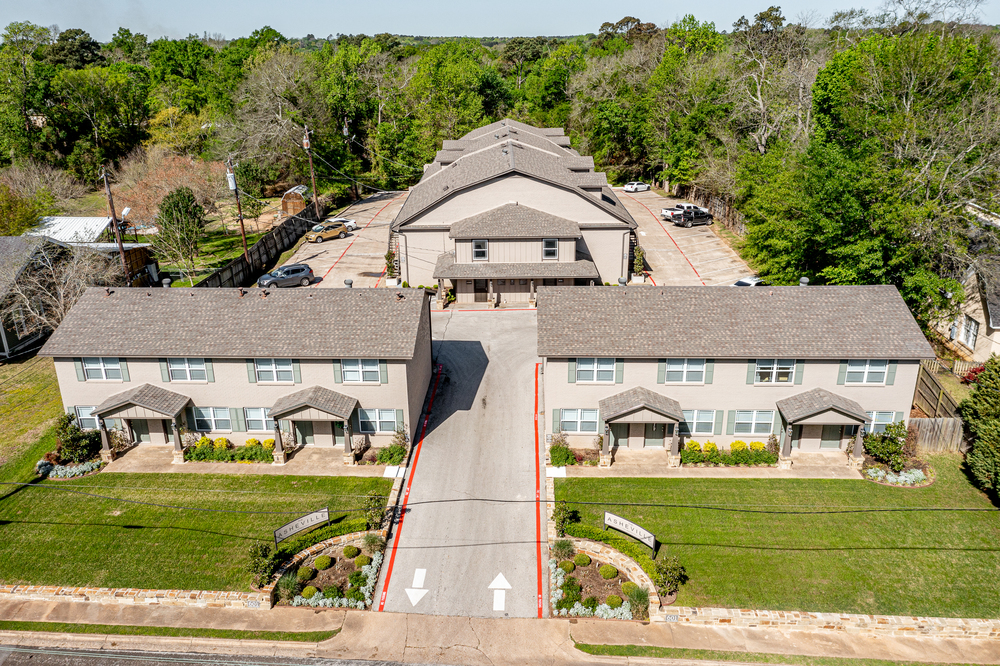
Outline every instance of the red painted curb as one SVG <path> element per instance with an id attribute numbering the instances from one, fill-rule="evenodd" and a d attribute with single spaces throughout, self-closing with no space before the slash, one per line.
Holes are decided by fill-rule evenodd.
<path id="1" fill-rule="evenodd" d="M 624 194 L 640 205 L 641 205 L 651 214 L 661 227 L 662 230 L 664 231 L 687 262 L 701 282 L 704 287 L 705 284 L 697 270 L 686 256 L 670 233 L 666 229 L 658 217 L 643 203 L 626 192 L 621 192 Z"/>

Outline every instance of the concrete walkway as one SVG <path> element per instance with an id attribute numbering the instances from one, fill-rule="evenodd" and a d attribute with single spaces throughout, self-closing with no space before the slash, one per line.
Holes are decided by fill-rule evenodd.
<path id="1" fill-rule="evenodd" d="M 135 637 L 0 631 L 0 644 L 256 655 L 276 655 L 470 665 L 503 664 L 610 664 L 641 663 L 645 660 L 589 656 L 575 649 L 574 643 L 605 645 L 642 645 L 698 649 L 930 662 L 1000 664 L 1000 640 L 872 637 L 821 630 L 810 631 L 734 628 L 710 628 L 676 624 L 564 619 L 517 619 L 469 618 L 324 609 L 279 608 L 268 611 L 204 608 L 118 606 L 81 603 L 24 601 L 0 603 L 0 619 L 7 620 L 213 628 L 277 631 L 306 631 L 341 630 L 334 638 L 318 643 L 305 643 L 188 638 Z"/>
<path id="2" fill-rule="evenodd" d="M 834 479 L 859 480 L 863 478 L 860 471 L 848 468 L 845 453 L 792 453 L 792 468 L 786 470 L 770 467 L 702 467 L 685 465 L 679 468 L 668 467 L 664 450 L 634 450 L 622 449 L 614 452 L 612 465 L 608 468 L 584 465 L 572 465 L 565 468 L 567 477 L 652 477 L 675 478 L 758 478 L 781 479 Z"/>
<path id="3" fill-rule="evenodd" d="M 341 448 L 303 447 L 291 454 L 289 459 L 284 466 L 258 463 L 247 463 L 189 462 L 182 464 L 173 464 L 173 447 L 146 444 L 134 447 L 105 467 L 101 473 L 164 473 L 313 476 L 370 476 L 381 477 L 386 469 L 384 465 L 345 465 Z"/>

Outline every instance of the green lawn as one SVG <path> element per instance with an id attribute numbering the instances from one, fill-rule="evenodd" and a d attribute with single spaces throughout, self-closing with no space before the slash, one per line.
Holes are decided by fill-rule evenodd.
<path id="1" fill-rule="evenodd" d="M 103 625 L 45 622 L 0 621 L 0 630 L 9 631 L 48 632 L 121 635 L 122 636 L 155 636 L 213 638 L 244 640 L 319 642 L 330 639 L 341 630 L 307 632 L 254 631 L 195 628 L 141 626 L 125 625 Z"/>
<path id="2" fill-rule="evenodd" d="M 387 496 L 392 482 L 381 478 L 105 473 L 68 481 L 46 481 L 29 486 L 0 486 L 0 583 L 184 589 L 249 590 L 250 577 L 245 570 L 248 546 L 255 541 L 272 542 L 272 531 L 298 515 L 328 506 L 334 526 L 326 531 L 337 532 L 336 524 L 363 519 L 360 509 L 363 495 L 374 488 Z M 0 469 L 0 481 L 31 481 L 34 461 L 54 446 L 51 430 L 41 441 Z M 156 504 L 200 508 L 225 509 L 235 513 L 218 513 L 140 505 L 64 492 L 59 488 Z M 247 514 L 236 511 L 294 512 L 282 515 Z"/>
<path id="3" fill-rule="evenodd" d="M 701 509 L 622 506 L 612 504 L 576 505 L 584 523 L 600 527 L 604 510 L 612 511 L 653 531 L 662 544 L 659 555 L 676 554 L 691 578 L 678 594 L 677 605 L 860 613 L 1000 618 L 1000 587 L 994 583 L 1000 570 L 1000 512 L 963 475 L 961 457 L 941 455 L 930 459 L 938 474 L 936 483 L 921 489 L 893 488 L 863 481 L 764 479 L 556 479 L 556 498 L 570 501 L 715 505 L 722 509 L 744 508 L 763 511 L 935 507 L 991 509 L 977 512 L 899 511 L 876 513 L 832 513 L 813 515 L 782 515 Z"/>
<path id="4" fill-rule="evenodd" d="M 786 664 L 797 666 L 926 666 L 927 662 L 907 662 L 854 658 L 822 657 L 768 653 L 757 653 L 714 650 L 692 649 L 629 645 L 598 645 L 576 644 L 576 648 L 588 654 L 607 656 L 631 656 L 655 658 L 659 659 L 731 661 L 745 663 Z M 943 666 L 962 666 L 958 664 L 948 664 Z"/>
<path id="5" fill-rule="evenodd" d="M 214 225 L 206 229 L 199 243 L 199 254 L 195 262 L 197 277 L 196 282 L 222 267 L 243 253 L 243 246 L 238 226 L 230 225 L 228 233 L 219 225 Z M 246 236 L 248 249 L 266 234 L 248 232 Z M 178 273 L 182 267 L 173 264 L 161 263 L 160 268 L 161 272 Z M 192 285 L 189 280 L 176 280 L 171 286 L 179 287 Z"/>
<path id="6" fill-rule="evenodd" d="M 0 467 L 8 460 L 12 460 L 39 439 L 63 409 L 52 359 L 31 356 L 0 365 Z"/>

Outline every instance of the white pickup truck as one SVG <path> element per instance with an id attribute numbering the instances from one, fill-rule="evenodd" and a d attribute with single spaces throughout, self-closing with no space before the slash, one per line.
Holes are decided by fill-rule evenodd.
<path id="1" fill-rule="evenodd" d="M 670 220 L 682 218 L 685 213 L 693 213 L 696 211 L 700 211 L 704 213 L 708 213 L 708 209 L 689 203 L 680 203 L 671 208 L 663 208 L 661 211 L 661 215 L 664 220 Z"/>

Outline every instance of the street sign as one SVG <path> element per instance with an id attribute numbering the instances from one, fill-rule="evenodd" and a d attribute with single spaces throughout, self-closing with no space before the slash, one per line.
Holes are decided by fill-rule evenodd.
<path id="1" fill-rule="evenodd" d="M 324 522 L 329 522 L 329 512 L 327 507 L 306 515 L 286 524 L 274 531 L 274 538 L 276 547 L 282 541 L 299 532 Z"/>
<path id="2" fill-rule="evenodd" d="M 609 527 L 622 532 L 638 540 L 651 548 L 655 553 L 656 547 L 656 538 L 654 534 L 634 523 L 609 512 L 604 512 L 604 523 L 605 529 Z"/>

